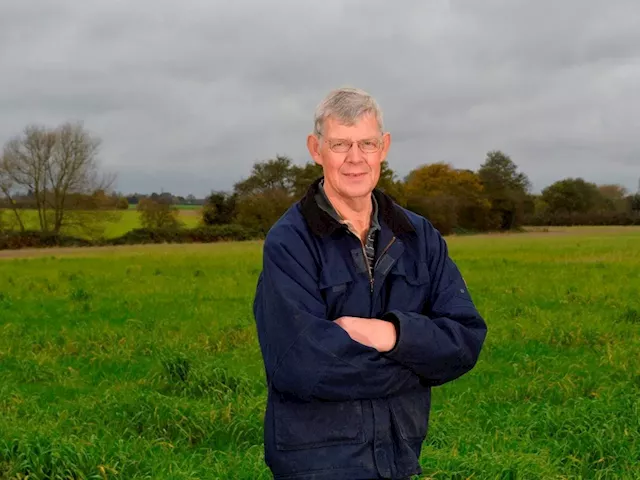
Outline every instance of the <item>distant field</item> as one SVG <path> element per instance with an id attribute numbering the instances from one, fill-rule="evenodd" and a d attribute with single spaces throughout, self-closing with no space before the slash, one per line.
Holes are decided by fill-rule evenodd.
<path id="1" fill-rule="evenodd" d="M 202 206 L 200 205 L 176 205 L 176 209 L 177 208 L 181 210 L 198 210 L 202 208 Z M 135 210 L 138 206 L 135 204 L 129 204 L 129 210 Z"/>
<path id="2" fill-rule="evenodd" d="M 124 234 L 132 229 L 141 227 L 139 213 L 134 209 L 129 210 L 119 211 L 116 212 L 120 220 L 107 224 L 105 231 L 105 237 L 110 238 L 117 237 Z M 180 208 L 179 219 L 188 227 L 194 227 L 200 222 L 200 212 L 198 208 Z M 23 212 L 26 218 L 26 228 L 39 229 L 37 210 Z M 73 235 L 79 235 L 79 232 L 69 229 L 64 232 Z M 188 205 L 183 207 L 193 207 Z M 10 216 L 6 217 L 11 220 Z"/>
<path id="3" fill-rule="evenodd" d="M 178 205 L 176 206 L 178 209 L 185 210 L 198 210 L 202 209 L 202 206 L 198 205 Z"/>
<path id="4" fill-rule="evenodd" d="M 126 233 L 131 230 L 141 227 L 139 213 L 133 210 L 122 211 L 121 219 L 116 223 L 110 224 L 105 231 L 105 237 L 110 238 L 117 237 Z M 196 227 L 200 220 L 199 211 L 192 209 L 181 209 L 179 213 L 179 219 L 188 227 Z"/>
<path id="5" fill-rule="evenodd" d="M 0 478 L 173 479 L 270 479 L 262 458 L 262 417 L 266 391 L 260 354 L 253 324 L 251 304 L 261 261 L 260 242 L 216 244 L 138 246 L 7 252 L 0 264 Z M 451 237 L 447 240 L 490 330 L 478 367 L 469 375 L 434 390 L 431 427 L 421 460 L 428 479 L 640 479 L 640 228 L 575 228 L 528 234 Z"/>

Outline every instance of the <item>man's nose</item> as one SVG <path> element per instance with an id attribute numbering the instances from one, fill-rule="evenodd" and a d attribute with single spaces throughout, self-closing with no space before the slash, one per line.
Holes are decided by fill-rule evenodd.
<path id="1" fill-rule="evenodd" d="M 347 152 L 347 156 L 346 160 L 349 162 L 353 163 L 357 163 L 361 162 L 365 160 L 364 156 L 361 151 L 357 142 L 354 142 L 351 147 L 349 151 Z"/>

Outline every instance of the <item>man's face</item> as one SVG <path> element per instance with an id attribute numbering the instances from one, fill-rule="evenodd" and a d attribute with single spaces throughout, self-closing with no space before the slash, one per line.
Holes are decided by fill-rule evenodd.
<path id="1" fill-rule="evenodd" d="M 344 198 L 352 198 L 367 197 L 375 187 L 380 177 L 381 164 L 385 160 L 390 143 L 390 134 L 381 134 L 374 115 L 364 115 L 354 125 L 349 126 L 341 124 L 331 116 L 324 121 L 322 136 L 318 137 L 310 135 L 307 142 L 310 153 L 315 162 L 323 167 L 325 181 L 324 185 L 329 194 L 339 195 Z M 359 147 L 358 141 L 362 142 Z"/>

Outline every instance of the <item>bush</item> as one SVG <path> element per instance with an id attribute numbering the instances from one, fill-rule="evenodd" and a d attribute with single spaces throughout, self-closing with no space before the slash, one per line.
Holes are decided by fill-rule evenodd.
<path id="1" fill-rule="evenodd" d="M 205 225 L 224 225 L 233 223 L 236 215 L 236 205 L 237 195 L 232 195 L 222 192 L 213 192 L 206 199 L 202 214 L 202 220 Z"/>
<path id="2" fill-rule="evenodd" d="M 176 229 L 180 227 L 181 223 L 178 219 L 179 211 L 175 206 L 166 201 L 158 201 L 149 198 L 141 199 L 136 209 L 141 213 L 140 218 L 141 223 L 145 229 L 157 229 L 161 230 Z"/>
<path id="3" fill-rule="evenodd" d="M 417 196 L 410 197 L 407 201 L 407 208 L 424 217 L 429 220 L 442 235 L 448 235 L 452 233 L 458 222 L 457 209 L 457 200 L 454 196 L 440 195 L 428 197 L 426 196 L 421 197 Z"/>
<path id="4" fill-rule="evenodd" d="M 120 197 L 117 201 L 116 205 L 116 209 L 121 210 L 128 210 L 129 206 L 129 203 L 126 197 Z"/>
<path id="5" fill-rule="evenodd" d="M 135 244 L 164 243 L 210 243 L 222 241 L 240 241 L 256 239 L 261 237 L 260 233 L 251 230 L 239 225 L 228 224 L 230 225 L 201 226 L 190 229 L 183 228 L 177 229 L 150 229 L 146 228 L 136 229 L 130 231 L 120 237 L 107 241 L 113 245 Z"/>
<path id="6" fill-rule="evenodd" d="M 295 201 L 285 190 L 279 189 L 273 189 L 261 193 L 249 196 L 239 197 L 237 204 L 237 223 L 253 231 L 258 231 L 265 235 L 269 230 L 286 211 L 292 206 Z"/>
<path id="7" fill-rule="evenodd" d="M 531 216 L 526 219 L 526 225 L 535 226 L 623 226 L 640 225 L 640 215 L 632 212 L 605 212 L 579 213 L 542 213 Z"/>
<path id="8" fill-rule="evenodd" d="M 115 245 L 130 245 L 156 243 L 182 243 L 183 234 L 181 233 L 181 229 L 175 228 L 137 228 L 129 231 L 122 236 L 107 240 L 103 243 Z"/>
<path id="9" fill-rule="evenodd" d="M 262 237 L 261 233 L 240 225 L 230 224 L 225 225 L 201 226 L 186 231 L 193 242 L 199 242 L 236 241 L 240 241 L 256 239 Z"/>
<path id="10" fill-rule="evenodd" d="M 26 231 L 24 232 L 8 232 L 0 233 L 0 250 L 9 249 L 35 248 L 52 247 L 70 247 L 89 246 L 93 244 L 90 240 L 83 239 L 75 237 L 62 235 L 49 232 L 45 233 L 38 231 Z"/>
<path id="11" fill-rule="evenodd" d="M 74 237 L 36 231 L 0 233 L 0 250 L 9 249 L 35 248 L 68 246 L 69 247 L 119 245 L 153 244 L 164 243 L 211 243 L 223 241 L 243 241 L 263 238 L 263 234 L 239 225 L 229 224 L 230 225 L 202 226 L 190 229 L 184 228 L 173 229 L 175 228 L 155 229 L 141 228 L 132 230 L 121 236 L 116 238 L 93 241 Z"/>

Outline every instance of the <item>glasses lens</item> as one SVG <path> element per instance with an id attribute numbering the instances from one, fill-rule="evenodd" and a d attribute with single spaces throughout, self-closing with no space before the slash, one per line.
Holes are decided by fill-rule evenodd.
<path id="1" fill-rule="evenodd" d="M 380 141 L 377 139 L 367 139 L 358 141 L 359 148 L 366 153 L 373 153 L 377 152 L 380 148 Z M 337 153 L 345 153 L 349 151 L 351 147 L 352 143 L 346 140 L 330 140 L 330 146 L 331 150 Z"/>
<path id="2" fill-rule="evenodd" d="M 371 153 L 376 152 L 379 148 L 379 142 L 375 139 L 367 139 L 369 140 L 364 140 L 360 142 L 360 147 L 364 152 Z"/>
<path id="3" fill-rule="evenodd" d="M 343 153 L 348 151 L 351 145 L 350 143 L 342 140 L 335 140 L 337 141 L 332 141 L 330 146 L 333 151 L 337 153 Z"/>

